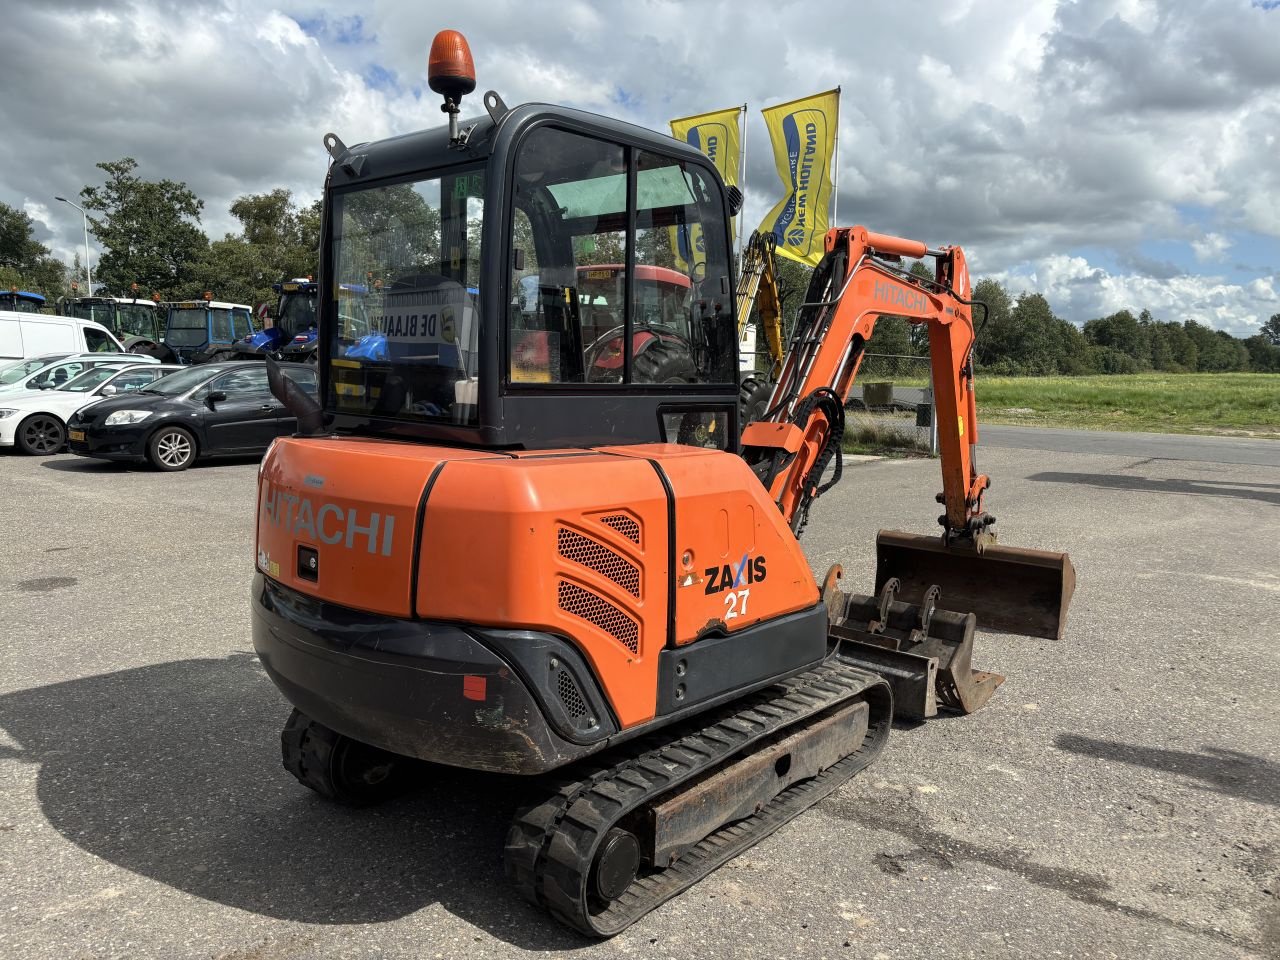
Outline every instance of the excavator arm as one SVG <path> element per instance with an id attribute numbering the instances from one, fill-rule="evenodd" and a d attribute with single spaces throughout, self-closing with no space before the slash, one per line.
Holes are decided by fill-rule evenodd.
<path id="1" fill-rule="evenodd" d="M 997 546 L 993 517 L 985 511 L 984 497 L 991 481 L 976 468 L 977 423 L 972 352 L 975 335 L 973 308 L 986 309 L 971 299 L 966 259 L 960 247 L 932 249 L 917 241 L 874 233 L 859 226 L 829 230 L 821 260 L 798 315 L 767 414 L 742 432 L 742 454 L 798 535 L 806 524 L 813 501 L 841 478 L 840 448 L 844 430 L 844 407 L 851 395 L 864 351 L 880 315 L 893 315 L 927 325 L 942 474 L 942 537 L 933 538 L 882 531 L 878 540 L 877 593 L 892 581 L 899 599 L 922 604 L 931 587 L 939 587 L 949 607 L 974 611 L 983 626 L 1040 636 L 1061 637 L 1075 576 L 1067 555 Z M 903 258 L 934 260 L 934 278 L 915 276 L 902 267 Z"/>
<path id="2" fill-rule="evenodd" d="M 753 464 L 797 533 L 805 522 L 810 504 L 825 487 L 819 486 L 821 474 L 838 452 L 843 430 L 843 408 L 851 394 L 866 345 L 880 316 L 890 314 L 928 325 L 931 361 L 943 473 L 946 539 L 974 539 L 993 521 L 983 512 L 982 498 L 989 478 L 976 472 L 973 447 L 978 438 L 971 357 L 974 335 L 968 273 L 963 252 L 957 246 L 933 251 L 923 243 L 868 232 L 864 227 L 834 229 L 826 236 L 826 255 L 816 271 L 801 309 L 766 419 L 748 426 L 743 436 L 744 457 Z M 914 276 L 897 266 L 903 257 L 935 259 L 935 280 Z"/>

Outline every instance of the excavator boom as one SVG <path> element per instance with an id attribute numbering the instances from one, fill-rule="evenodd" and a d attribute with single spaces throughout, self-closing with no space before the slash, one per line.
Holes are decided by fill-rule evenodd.
<path id="1" fill-rule="evenodd" d="M 813 501 L 840 478 L 840 448 L 844 427 L 844 410 L 878 317 L 888 314 L 927 326 L 943 484 L 938 500 L 944 507 L 941 538 L 882 530 L 877 542 L 877 592 L 884 615 L 870 619 L 857 640 L 899 652 L 928 638 L 928 610 L 938 603 L 973 614 L 982 627 L 1056 639 L 1062 636 L 1076 575 L 1066 554 L 997 546 L 993 516 L 985 511 L 984 498 L 991 482 L 975 465 L 978 436 L 972 353 L 975 334 L 972 309 L 985 306 L 971 300 L 967 263 L 960 247 L 932 249 L 923 243 L 851 227 L 832 230 L 798 316 L 767 419 L 744 428 L 743 453 L 797 534 L 804 528 Z M 890 640 L 884 629 L 891 606 L 906 603 L 918 626 Z M 902 258 L 934 260 L 934 278 L 915 276 L 901 267 Z M 836 606 L 835 622 L 872 602 L 860 597 L 858 602 Z M 954 698 L 959 704 L 984 702 L 995 685 L 988 683 L 984 695 Z M 966 639 L 959 684 L 971 679 Z M 918 680 L 919 664 L 906 664 L 901 670 Z M 885 669 L 879 655 L 864 665 Z M 832 480 L 823 478 L 834 464 Z"/>

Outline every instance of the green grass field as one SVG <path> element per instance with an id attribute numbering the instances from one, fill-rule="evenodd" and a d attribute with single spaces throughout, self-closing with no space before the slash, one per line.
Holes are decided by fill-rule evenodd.
<path id="1" fill-rule="evenodd" d="M 1071 377 L 978 377 L 977 388 L 979 422 L 984 423 L 1092 429 L 1263 436 L 1280 439 L 1280 374 L 1149 374 Z"/>

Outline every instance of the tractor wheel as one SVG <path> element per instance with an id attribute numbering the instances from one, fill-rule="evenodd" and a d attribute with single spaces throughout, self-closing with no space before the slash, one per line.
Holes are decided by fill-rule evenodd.
<path id="1" fill-rule="evenodd" d="M 197 450 L 195 437 L 187 430 L 177 426 L 165 426 L 156 431 L 149 440 L 147 446 L 147 455 L 150 462 L 156 469 L 166 472 L 175 472 L 185 470 L 195 461 Z"/>
<path id="2" fill-rule="evenodd" d="M 346 806 L 359 807 L 385 800 L 401 792 L 412 784 L 414 770 L 418 765 L 414 760 L 376 748 L 336 732 L 294 709 L 288 719 L 281 735 L 283 766 L 304 785 L 329 800 Z"/>
<path id="3" fill-rule="evenodd" d="M 24 454 L 39 456 L 54 454 L 61 450 L 66 441 L 66 433 L 62 422 L 56 417 L 49 414 L 35 414 L 28 417 L 19 424 L 15 433 L 16 444 Z"/>
<path id="4" fill-rule="evenodd" d="M 739 425 L 742 429 L 751 422 L 761 419 L 768 410 L 769 401 L 773 390 L 773 384 L 751 377 L 742 380 L 739 393 Z"/>
<path id="5" fill-rule="evenodd" d="M 696 383 L 699 379 L 697 370 L 687 349 L 681 345 L 665 341 L 654 340 L 633 359 L 633 382 L 653 384 L 684 383 Z"/>

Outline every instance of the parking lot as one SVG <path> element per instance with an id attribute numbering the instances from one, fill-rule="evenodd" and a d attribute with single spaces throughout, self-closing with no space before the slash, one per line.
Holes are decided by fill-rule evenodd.
<path id="1" fill-rule="evenodd" d="M 592 945 L 514 898 L 501 872 L 501 845 L 517 792 L 511 783 L 461 772 L 372 811 L 336 810 L 302 788 L 280 767 L 278 733 L 288 708 L 252 656 L 248 610 L 256 461 L 203 466 L 174 476 L 62 456 L 0 456 L 0 600 L 7 644 L 0 672 L 0 957 L 135 957 L 304 958 L 371 957 L 505 957 L 534 953 L 660 957 L 1275 957 L 1280 955 L 1280 610 L 1280 467 L 991 447 L 979 464 L 994 480 L 989 504 L 1007 544 L 1070 551 L 1080 580 L 1064 642 L 984 634 L 974 664 L 1009 677 L 986 710 L 895 730 L 883 757 L 840 792 L 611 941 Z M 849 467 L 842 483 L 818 503 L 803 541 L 816 572 L 844 563 L 847 588 L 870 589 L 876 529 L 935 530 L 937 462 L 885 459 Z"/>

